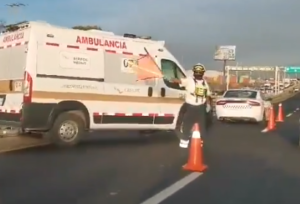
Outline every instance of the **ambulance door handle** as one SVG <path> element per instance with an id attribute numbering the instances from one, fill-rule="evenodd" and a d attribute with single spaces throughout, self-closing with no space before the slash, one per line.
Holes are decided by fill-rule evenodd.
<path id="1" fill-rule="evenodd" d="M 166 93 L 166 89 L 165 88 L 161 88 L 160 95 L 161 93 L 161 97 L 165 97 Z"/>
<path id="2" fill-rule="evenodd" d="M 148 97 L 152 97 L 153 95 L 153 88 L 152 87 L 148 87 Z"/>

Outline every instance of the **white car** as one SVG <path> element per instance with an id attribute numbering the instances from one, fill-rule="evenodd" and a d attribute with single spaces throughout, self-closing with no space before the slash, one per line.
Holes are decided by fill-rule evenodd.
<path id="1" fill-rule="evenodd" d="M 267 121 L 269 117 L 270 108 L 272 105 L 269 99 L 266 99 L 263 95 L 259 90 L 250 89 L 244 90 L 246 89 L 230 89 L 232 90 L 227 90 L 221 98 L 217 99 L 216 104 L 216 115 L 218 120 L 225 121 L 241 121 L 258 122 L 258 123 Z"/>

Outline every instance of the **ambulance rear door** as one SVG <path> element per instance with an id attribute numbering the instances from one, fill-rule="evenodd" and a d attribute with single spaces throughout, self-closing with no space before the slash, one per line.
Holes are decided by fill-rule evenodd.
<path id="1" fill-rule="evenodd" d="M 25 72 L 27 57 L 30 28 L 19 30 L 13 32 L 0 35 L 0 121 L 9 121 L 20 122 L 20 113 L 24 99 L 23 88 Z"/>

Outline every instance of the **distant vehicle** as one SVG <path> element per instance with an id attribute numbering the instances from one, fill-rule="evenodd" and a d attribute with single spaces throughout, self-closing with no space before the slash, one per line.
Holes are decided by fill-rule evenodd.
<path id="1" fill-rule="evenodd" d="M 218 120 L 223 121 L 247 121 L 252 122 L 263 123 L 267 121 L 269 117 L 269 112 L 271 105 L 270 99 L 266 98 L 260 91 L 252 89 L 245 90 L 241 89 L 233 89 L 225 92 L 223 96 L 216 101 L 216 115 Z"/>
<path id="2" fill-rule="evenodd" d="M 280 85 L 279 88 L 281 90 L 283 90 L 285 88 L 284 85 Z"/>

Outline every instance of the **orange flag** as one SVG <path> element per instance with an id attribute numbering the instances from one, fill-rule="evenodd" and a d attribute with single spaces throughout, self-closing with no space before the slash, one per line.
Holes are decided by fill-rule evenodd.
<path id="1" fill-rule="evenodd" d="M 154 60 L 146 50 L 147 53 L 148 54 L 137 60 L 137 64 L 131 62 L 131 65 L 135 72 L 137 76 L 137 80 L 144 80 L 156 78 L 163 78 L 163 75 L 160 69 Z"/>

